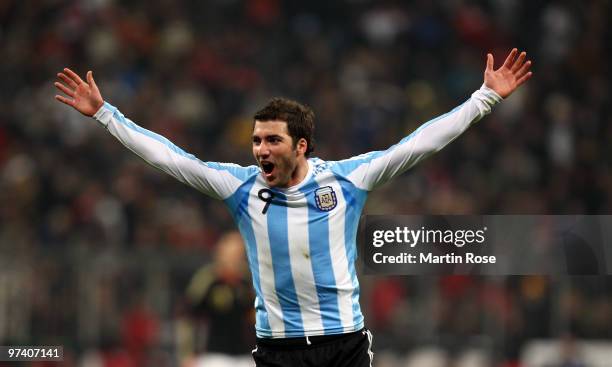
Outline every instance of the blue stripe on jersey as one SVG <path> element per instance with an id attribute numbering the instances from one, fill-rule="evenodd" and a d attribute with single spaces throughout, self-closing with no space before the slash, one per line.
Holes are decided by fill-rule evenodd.
<path id="1" fill-rule="evenodd" d="M 174 152 L 189 159 L 195 160 L 203 164 L 212 169 L 225 170 L 241 181 L 246 181 L 249 177 L 251 175 L 258 172 L 258 167 L 253 165 L 246 167 L 242 167 L 238 165 L 213 162 L 204 162 L 200 160 L 192 154 L 186 152 L 164 137 L 140 126 L 125 117 L 118 109 L 107 102 L 104 102 L 104 107 L 112 112 L 114 118 L 122 124 L 133 130 L 151 138 L 163 144 Z"/>
<path id="2" fill-rule="evenodd" d="M 267 214 L 267 219 L 269 242 L 271 252 L 275 283 L 275 288 L 283 314 L 283 320 L 286 331 L 295 330 L 300 330 L 302 334 L 290 336 L 298 336 L 303 335 L 303 322 L 299 303 L 292 274 L 289 251 L 288 228 L 286 200 L 286 196 L 282 193 L 275 190 L 275 201 L 282 201 L 277 204 L 270 205 Z"/>
<path id="3" fill-rule="evenodd" d="M 246 250 L 250 268 L 252 273 L 252 278 L 253 286 L 256 292 L 255 306 L 256 312 L 256 327 L 258 336 L 272 336 L 267 312 L 262 297 L 263 293 L 261 289 L 257 249 L 254 231 L 248 212 L 248 206 L 249 194 L 255 181 L 258 176 L 253 176 L 249 181 L 245 182 L 236 192 L 224 201 L 228 207 L 245 241 Z"/>
<path id="4" fill-rule="evenodd" d="M 395 144 L 384 151 L 376 151 L 365 153 L 350 159 L 340 161 L 330 162 L 332 165 L 332 171 L 342 176 L 346 176 L 363 164 L 368 163 L 377 158 L 391 151 L 400 145 L 403 144 L 411 139 L 423 129 L 437 121 L 454 113 L 462 107 L 467 101 L 452 110 L 423 124 L 409 135 L 405 137 Z"/>
<path id="5" fill-rule="evenodd" d="M 309 234 L 309 246 L 312 270 L 315 282 L 323 326 L 326 334 L 333 330 L 337 330 L 342 327 L 339 310 L 338 297 L 330 250 L 329 237 L 329 229 L 328 212 L 323 212 L 317 209 L 314 195 L 307 195 L 308 192 L 314 193 L 318 185 L 313 176 L 300 190 L 305 196 L 308 202 Z"/>
<path id="6" fill-rule="evenodd" d="M 357 228 L 362 210 L 368 195 L 367 191 L 359 189 L 347 180 L 341 177 L 336 177 L 341 187 L 346 202 L 345 225 L 345 244 L 349 269 L 354 289 L 352 297 L 353 311 L 353 322 L 356 327 L 363 322 L 363 316 L 360 311 L 359 300 L 359 286 L 355 264 L 357 257 L 357 249 L 356 240 Z"/>

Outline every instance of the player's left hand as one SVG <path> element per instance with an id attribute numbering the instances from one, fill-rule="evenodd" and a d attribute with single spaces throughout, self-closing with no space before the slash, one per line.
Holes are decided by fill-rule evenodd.
<path id="1" fill-rule="evenodd" d="M 484 82 L 486 86 L 492 89 L 503 98 L 505 98 L 514 92 L 520 86 L 532 76 L 530 69 L 532 62 L 529 60 L 525 61 L 526 57 L 526 52 L 521 52 L 517 58 L 518 51 L 515 47 L 507 57 L 503 65 L 498 69 L 494 71 L 494 59 L 491 53 L 487 54 L 486 68 L 484 74 Z"/>

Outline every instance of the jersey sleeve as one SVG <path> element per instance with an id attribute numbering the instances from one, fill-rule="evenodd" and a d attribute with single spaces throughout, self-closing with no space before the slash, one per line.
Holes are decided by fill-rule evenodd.
<path id="1" fill-rule="evenodd" d="M 225 199 L 234 193 L 240 185 L 258 171 L 256 166 L 245 167 L 228 163 L 204 162 L 198 159 L 193 155 L 186 152 L 162 136 L 139 126 L 126 117 L 115 107 L 105 102 L 93 117 L 101 124 L 118 140 L 126 147 L 151 165 L 172 176 L 178 180 L 216 199 Z"/>
<path id="2" fill-rule="evenodd" d="M 367 153 L 345 160 L 335 162 L 333 169 L 348 179 L 358 188 L 369 191 L 399 175 L 430 155 L 439 151 L 460 135 L 471 125 L 489 113 L 494 105 L 503 99 L 494 91 L 484 85 L 474 93 L 466 102 L 447 113 L 427 122 L 396 144 L 384 151 L 376 151 Z"/>

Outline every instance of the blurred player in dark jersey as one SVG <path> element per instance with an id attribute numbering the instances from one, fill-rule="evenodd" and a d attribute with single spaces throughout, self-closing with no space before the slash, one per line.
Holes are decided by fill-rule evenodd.
<path id="1" fill-rule="evenodd" d="M 196 329 L 195 336 L 195 350 L 198 355 L 195 360 L 195 366 L 210 367 L 232 367 L 249 366 L 253 364 L 250 352 L 255 342 L 252 332 L 252 326 L 254 322 L 253 303 L 254 298 L 244 252 L 244 246 L 239 233 L 234 231 L 225 234 L 218 242 L 214 256 L 214 263 L 202 267 L 193 276 L 187 290 L 187 299 L 191 316 L 201 321 L 193 324 Z"/>

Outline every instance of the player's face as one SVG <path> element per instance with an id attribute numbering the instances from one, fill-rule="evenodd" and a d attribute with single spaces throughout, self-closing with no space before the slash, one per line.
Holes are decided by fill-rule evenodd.
<path id="1" fill-rule="evenodd" d="M 252 145 L 253 153 L 256 160 L 262 171 L 263 176 L 269 186 L 285 188 L 296 184 L 297 170 L 300 159 L 304 161 L 303 148 L 303 144 L 299 144 L 294 147 L 293 140 L 288 133 L 287 127 L 287 123 L 283 121 L 255 121 L 253 132 Z"/>

